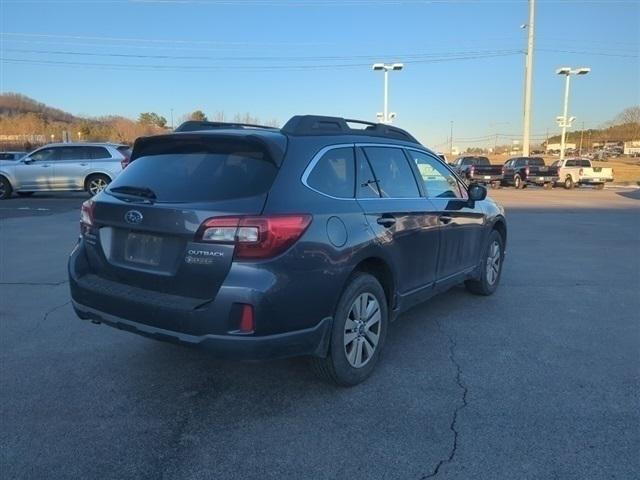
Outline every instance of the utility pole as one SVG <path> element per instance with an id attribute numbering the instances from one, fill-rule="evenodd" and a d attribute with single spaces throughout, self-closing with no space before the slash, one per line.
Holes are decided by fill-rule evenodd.
<path id="1" fill-rule="evenodd" d="M 451 121 L 450 124 L 450 147 L 449 152 L 450 150 L 450 156 L 453 156 L 453 121 Z"/>
<path id="2" fill-rule="evenodd" d="M 171 115 L 171 130 L 174 130 L 174 123 L 173 112 L 173 108 L 170 109 Z"/>
<path id="3" fill-rule="evenodd" d="M 579 156 L 582 156 L 583 141 L 584 133 L 585 123 L 583 120 L 582 125 L 581 134 L 580 138 L 579 151 Z"/>
<path id="4" fill-rule="evenodd" d="M 528 31 L 527 50 L 525 68 L 524 116 L 523 125 L 523 156 L 529 156 L 530 150 L 531 111 L 532 91 L 533 57 L 535 28 L 534 29 L 535 15 L 535 0 L 529 0 L 529 19 L 527 27 Z"/>

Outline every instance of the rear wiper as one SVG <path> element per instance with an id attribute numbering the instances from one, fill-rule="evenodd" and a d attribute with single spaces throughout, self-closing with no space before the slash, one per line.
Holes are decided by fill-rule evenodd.
<path id="1" fill-rule="evenodd" d="M 131 196 L 141 197 L 146 199 L 153 200 L 157 198 L 156 194 L 148 187 L 131 186 L 117 186 L 107 189 L 113 193 L 119 193 Z"/>

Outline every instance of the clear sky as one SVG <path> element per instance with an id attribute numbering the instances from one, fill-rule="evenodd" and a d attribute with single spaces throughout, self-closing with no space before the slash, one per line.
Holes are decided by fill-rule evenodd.
<path id="1" fill-rule="evenodd" d="M 109 0 L 0 0 L 2 72 L 0 90 L 22 93 L 75 114 L 92 115 L 120 114 L 134 118 L 142 111 L 155 111 L 169 118 L 173 108 L 175 119 L 198 108 L 209 114 L 248 112 L 264 120 L 276 119 L 282 124 L 294 113 L 318 113 L 373 120 L 382 107 L 382 74 L 371 70 L 372 61 L 403 61 L 406 69 L 390 76 L 390 110 L 397 113 L 396 125 L 412 130 L 427 146 L 445 150 L 451 120 L 454 128 L 454 144 L 464 149 L 476 138 L 499 132 L 514 135 L 521 134 L 525 31 L 519 27 L 528 20 L 527 0 L 296 0 L 157 0 L 143 1 Z M 626 107 L 640 103 L 640 0 L 537 0 L 533 111 L 533 135 L 556 133 L 555 117 L 560 114 L 564 82 L 553 71 L 563 65 L 592 67 L 591 75 L 572 79 L 570 114 L 577 117 L 576 126 L 597 127 Z"/>

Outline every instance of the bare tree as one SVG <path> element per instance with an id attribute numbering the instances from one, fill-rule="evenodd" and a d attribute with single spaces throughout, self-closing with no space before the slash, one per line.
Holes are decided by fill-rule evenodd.
<path id="1" fill-rule="evenodd" d="M 632 106 L 627 108 L 617 115 L 613 123 L 614 125 L 629 124 L 640 124 L 640 106 Z"/>

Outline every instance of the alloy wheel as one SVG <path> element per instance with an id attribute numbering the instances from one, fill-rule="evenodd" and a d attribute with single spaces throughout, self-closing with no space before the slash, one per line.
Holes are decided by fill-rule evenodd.
<path id="1" fill-rule="evenodd" d="M 93 196 L 94 196 L 104 190 L 108 184 L 103 178 L 98 177 L 93 179 L 89 182 L 89 189 L 88 187 L 89 193 Z"/>
<path id="2" fill-rule="evenodd" d="M 381 312 L 379 303 L 375 296 L 370 293 L 362 293 L 353 302 L 345 323 L 344 334 L 344 350 L 348 361 L 351 366 L 355 368 L 360 368 L 367 364 L 373 356 L 380 339 L 381 327 Z"/>
<path id="3" fill-rule="evenodd" d="M 500 270 L 501 262 L 501 254 L 500 245 L 498 241 L 494 241 L 489 248 L 489 252 L 486 264 L 486 277 L 488 285 L 494 285 L 498 278 Z"/>

